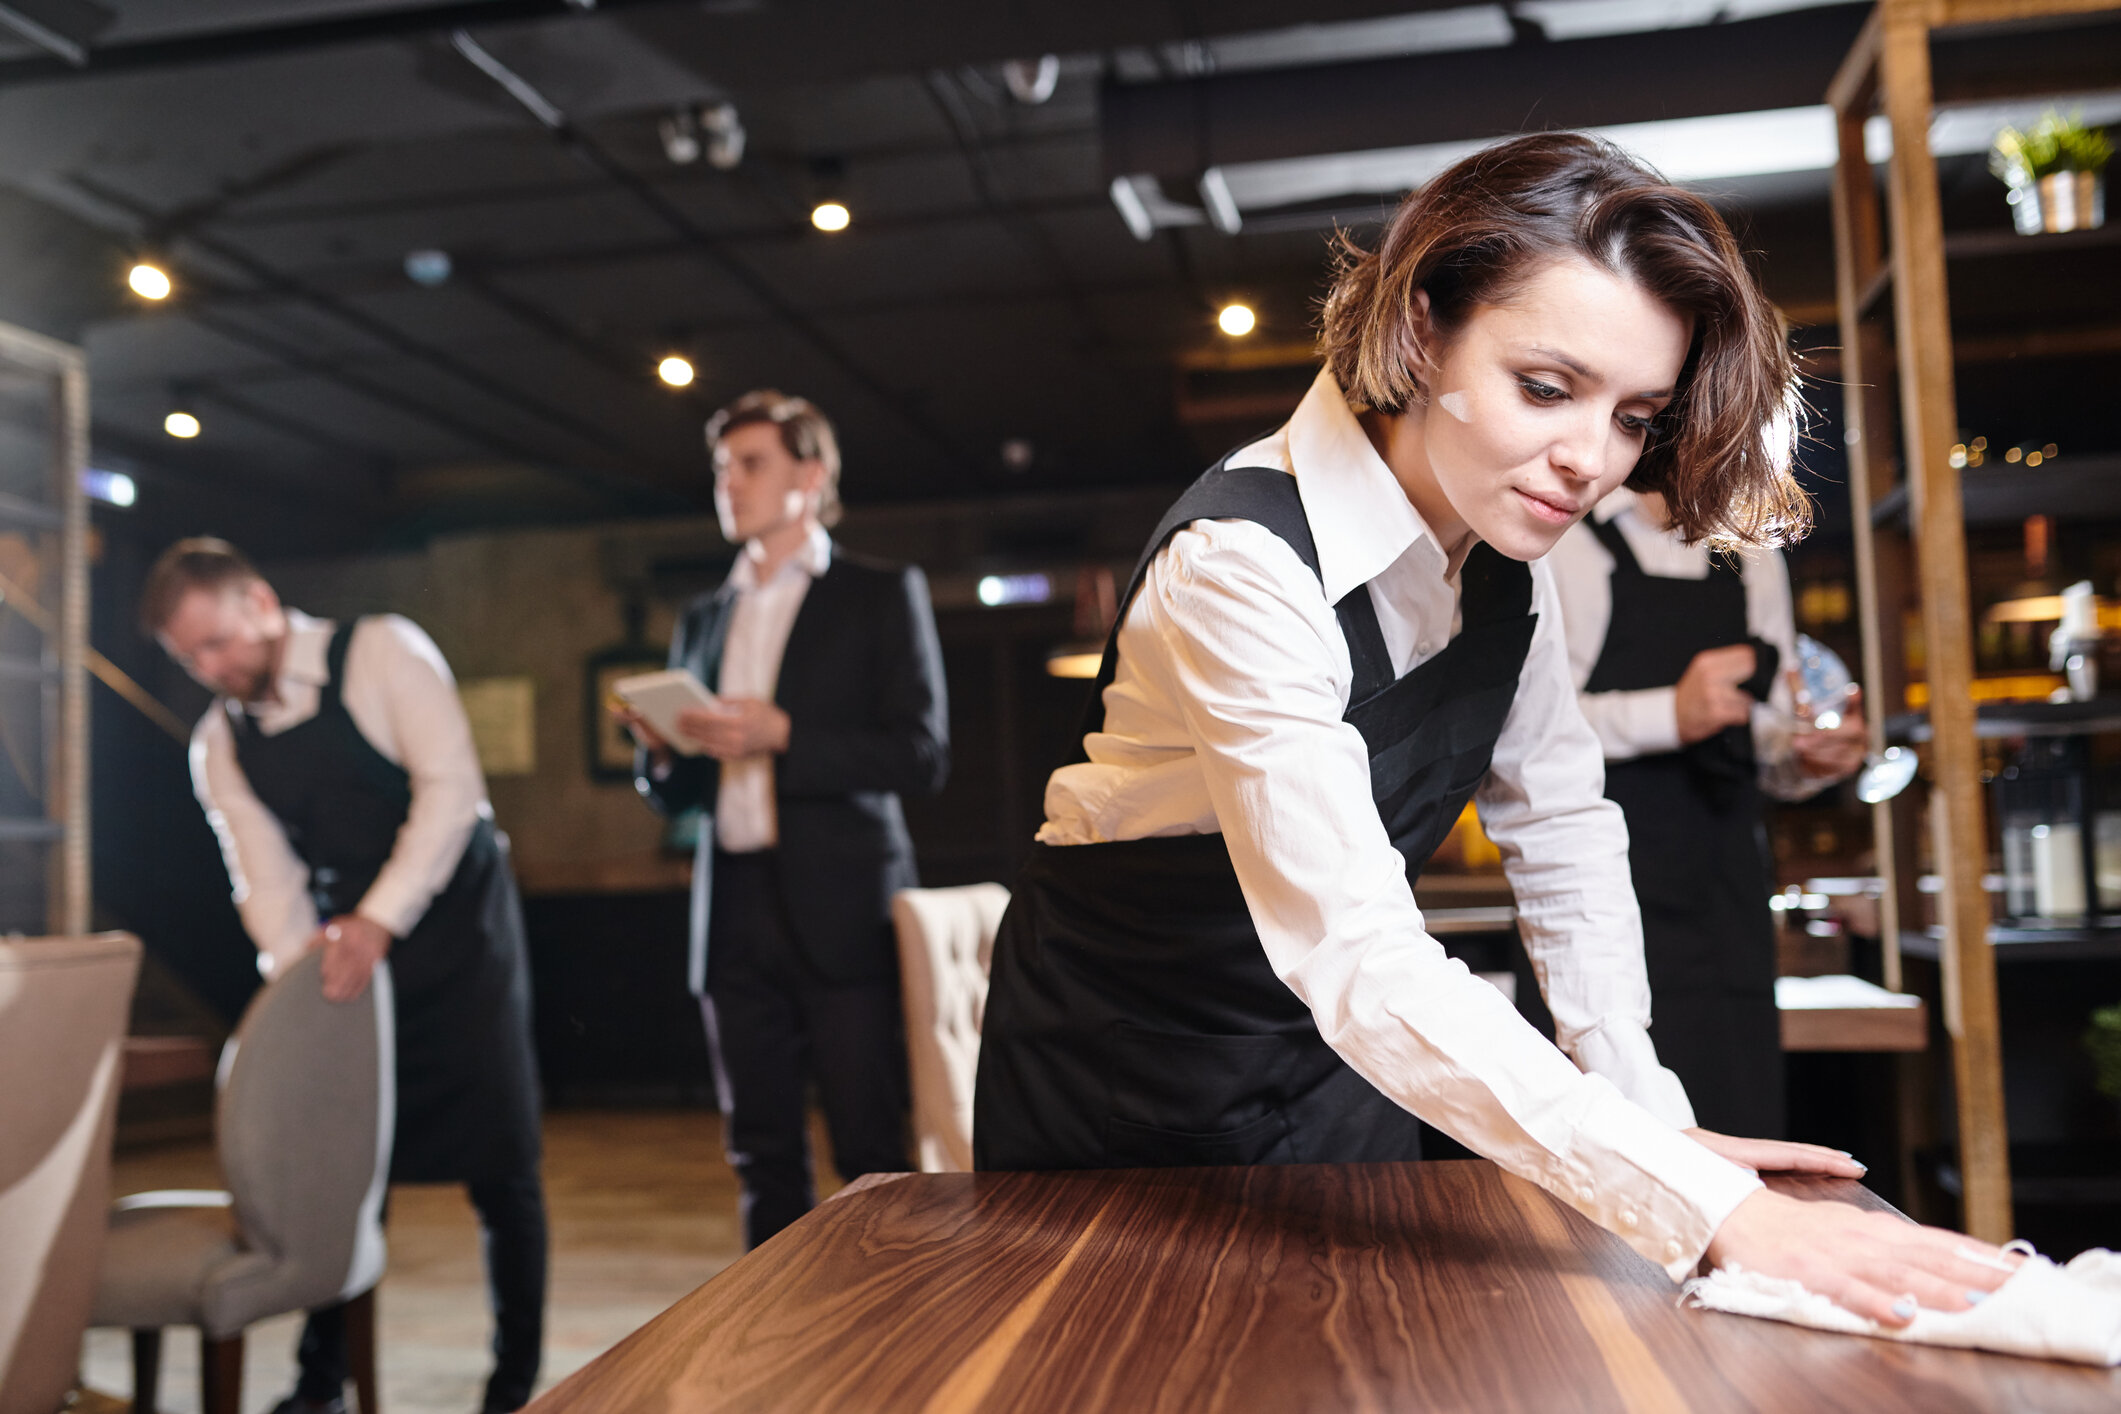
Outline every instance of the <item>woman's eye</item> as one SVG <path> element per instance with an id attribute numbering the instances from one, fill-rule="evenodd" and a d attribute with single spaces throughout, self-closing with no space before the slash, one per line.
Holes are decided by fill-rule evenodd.
<path id="1" fill-rule="evenodd" d="M 1657 429 L 1655 422 L 1651 419 L 1622 413 L 1618 418 L 1619 423 L 1626 432 L 1646 440 L 1654 436 Z"/>
<path id="2" fill-rule="evenodd" d="M 1538 403 L 1552 403 L 1562 400 L 1566 395 L 1564 390 L 1536 379 L 1520 375 L 1517 380 L 1525 396 Z"/>

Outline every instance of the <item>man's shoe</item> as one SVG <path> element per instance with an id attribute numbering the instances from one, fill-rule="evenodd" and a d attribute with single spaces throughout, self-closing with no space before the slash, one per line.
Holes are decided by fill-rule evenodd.
<path id="1" fill-rule="evenodd" d="M 290 1394 L 273 1407 L 271 1414 L 348 1414 L 348 1407 L 343 1396 L 321 1401 L 311 1400 L 295 1394 Z"/>

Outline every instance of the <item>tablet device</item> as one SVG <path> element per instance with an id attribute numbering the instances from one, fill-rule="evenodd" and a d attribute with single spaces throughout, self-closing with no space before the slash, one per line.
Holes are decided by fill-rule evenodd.
<path id="1" fill-rule="evenodd" d="M 619 679 L 611 685 L 613 693 L 641 716 L 679 755 L 698 756 L 702 749 L 680 735 L 676 722 L 680 712 L 688 708 L 714 708 L 718 706 L 717 698 L 689 671 L 678 669 L 635 675 Z"/>

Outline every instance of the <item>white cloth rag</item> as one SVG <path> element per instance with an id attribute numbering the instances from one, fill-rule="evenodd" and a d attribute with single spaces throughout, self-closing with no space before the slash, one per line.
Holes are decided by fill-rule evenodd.
<path id="1" fill-rule="evenodd" d="M 2021 1241 L 2010 1246 L 2027 1257 L 2003 1285 L 1969 1310 L 1955 1313 L 1921 1309 L 1908 1327 L 1887 1327 L 1850 1312 L 1798 1282 L 1730 1266 L 1685 1283 L 1680 1301 L 1693 1307 L 1774 1319 L 1821 1329 L 1919 1343 L 1968 1348 L 2111 1367 L 2121 1363 L 2121 1254 L 2103 1249 L 2087 1250 L 2063 1266 L 2035 1253 Z"/>

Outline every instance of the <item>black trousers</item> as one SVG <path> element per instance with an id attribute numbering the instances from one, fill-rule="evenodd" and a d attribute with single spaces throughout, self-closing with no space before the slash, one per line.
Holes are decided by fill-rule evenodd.
<path id="1" fill-rule="evenodd" d="M 541 1361 L 548 1250 L 548 1233 L 541 1181 L 536 1171 L 508 1178 L 467 1183 L 467 1193 L 479 1217 L 495 1325 L 493 1345 L 495 1365 L 483 1399 L 483 1411 L 514 1411 L 529 1402 Z M 343 1305 L 310 1312 L 298 1346 L 300 1373 L 295 1394 L 302 1399 L 321 1402 L 342 1397 L 349 1370 Z"/>
<path id="2" fill-rule="evenodd" d="M 826 1115 L 837 1170 L 847 1181 L 868 1173 L 909 1170 L 905 1136 L 906 1080 L 897 979 L 831 984 L 807 964 L 790 927 L 773 852 L 715 855 L 707 987 L 702 1009 L 724 1123 L 727 1153 L 741 1183 L 741 1215 L 747 1248 L 757 1246 L 805 1214 L 816 1202 L 806 1122 L 806 1083 L 815 1078 Z"/>

